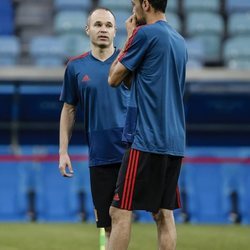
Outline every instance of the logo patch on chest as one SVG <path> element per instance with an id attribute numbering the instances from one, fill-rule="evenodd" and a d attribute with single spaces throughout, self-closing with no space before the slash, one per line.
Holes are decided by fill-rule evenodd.
<path id="1" fill-rule="evenodd" d="M 82 81 L 83 82 L 89 82 L 90 80 L 90 78 L 87 74 L 83 76 Z"/>

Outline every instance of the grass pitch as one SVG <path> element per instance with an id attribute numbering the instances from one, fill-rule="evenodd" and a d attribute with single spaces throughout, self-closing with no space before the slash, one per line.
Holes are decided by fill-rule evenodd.
<path id="1" fill-rule="evenodd" d="M 43 224 L 29 223 L 27 224 L 0 224 L 0 250 L 99 250 L 99 230 L 95 228 L 95 224 Z M 177 250 L 246 250 L 250 249 L 250 227 L 233 225 L 225 226 L 177 225 L 178 239 Z M 156 229 L 154 224 L 133 224 L 132 231 L 132 235 L 129 250 L 156 250 Z"/>

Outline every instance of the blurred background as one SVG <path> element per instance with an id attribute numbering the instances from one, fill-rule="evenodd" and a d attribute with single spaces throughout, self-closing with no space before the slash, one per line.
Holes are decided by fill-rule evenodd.
<path id="1" fill-rule="evenodd" d="M 126 0 L 0 0 L 0 222 L 27 222 L 31 221 L 44 222 L 94 222 L 93 208 L 90 192 L 88 169 L 88 152 L 82 129 L 82 117 L 79 111 L 70 147 L 70 153 L 75 171 L 75 177 L 71 179 L 60 178 L 58 167 L 58 129 L 61 105 L 58 101 L 65 67 L 69 57 L 81 54 L 89 49 L 89 42 L 84 32 L 87 17 L 90 10 L 97 6 L 104 6 L 110 8 L 116 16 L 118 31 L 115 42 L 116 47 L 122 46 L 126 35 L 124 22 L 131 14 L 131 2 Z M 205 224 L 231 224 L 250 225 L 250 66 L 250 0 L 169 0 L 166 14 L 169 23 L 186 38 L 189 55 L 185 101 L 187 128 L 187 155 L 185 159 L 179 183 L 183 208 L 175 212 L 177 223 Z M 151 218 L 143 212 L 136 212 L 134 221 L 143 222 L 152 222 Z"/>

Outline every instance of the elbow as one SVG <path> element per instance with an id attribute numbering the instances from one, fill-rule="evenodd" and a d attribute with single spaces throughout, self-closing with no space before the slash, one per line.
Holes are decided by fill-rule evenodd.
<path id="1" fill-rule="evenodd" d="M 108 82 L 111 87 L 117 87 L 121 84 L 119 83 L 121 82 L 115 81 L 115 79 L 113 79 L 110 75 L 108 78 Z"/>

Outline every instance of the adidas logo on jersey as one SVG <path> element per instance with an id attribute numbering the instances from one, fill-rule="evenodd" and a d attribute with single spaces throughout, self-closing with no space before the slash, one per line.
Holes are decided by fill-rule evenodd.
<path id="1" fill-rule="evenodd" d="M 90 81 L 90 79 L 88 75 L 84 75 L 82 79 L 82 82 L 86 82 Z"/>

